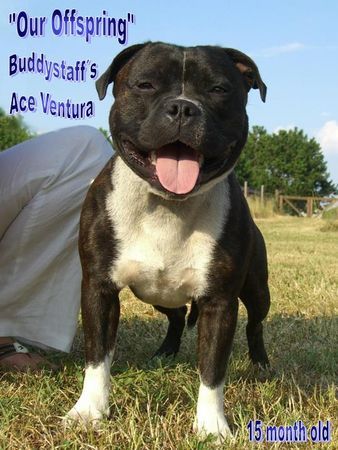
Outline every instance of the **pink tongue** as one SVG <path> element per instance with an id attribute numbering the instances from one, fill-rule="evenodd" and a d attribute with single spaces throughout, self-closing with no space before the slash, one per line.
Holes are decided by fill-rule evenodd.
<path id="1" fill-rule="evenodd" d="M 197 181 L 199 173 L 199 168 L 198 155 L 196 151 L 180 144 L 170 144 L 157 150 L 156 154 L 157 158 L 156 165 L 156 172 L 162 186 L 169 191 L 178 194 L 185 194 L 191 191 L 194 187 Z"/>

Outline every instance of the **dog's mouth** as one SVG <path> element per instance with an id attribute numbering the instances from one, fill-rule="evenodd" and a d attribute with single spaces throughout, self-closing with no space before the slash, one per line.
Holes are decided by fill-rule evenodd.
<path id="1" fill-rule="evenodd" d="M 183 197 L 197 189 L 204 179 L 208 180 L 213 177 L 213 174 L 220 171 L 225 162 L 224 159 L 214 158 L 205 159 L 203 155 L 197 150 L 179 141 L 167 144 L 155 150 L 140 150 L 129 140 L 122 140 L 122 147 L 123 151 L 121 155 L 127 164 L 139 175 L 157 188 L 173 195 Z"/>

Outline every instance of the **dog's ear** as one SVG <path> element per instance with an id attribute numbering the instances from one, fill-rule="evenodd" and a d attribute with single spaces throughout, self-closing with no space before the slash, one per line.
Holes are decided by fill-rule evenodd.
<path id="1" fill-rule="evenodd" d="M 116 56 L 108 68 L 101 76 L 96 82 L 96 89 L 100 100 L 104 99 L 106 95 L 107 88 L 109 84 L 115 81 L 117 74 L 122 67 L 139 51 L 149 43 L 145 43 L 143 44 L 137 44 L 129 47 L 125 49 Z"/>
<path id="2" fill-rule="evenodd" d="M 259 70 L 253 60 L 245 54 L 237 50 L 229 48 L 226 48 L 225 50 L 227 54 L 233 61 L 238 69 L 242 74 L 246 83 L 248 90 L 252 89 L 259 89 L 261 98 L 263 102 L 265 102 L 266 96 L 267 88 L 260 76 Z"/>

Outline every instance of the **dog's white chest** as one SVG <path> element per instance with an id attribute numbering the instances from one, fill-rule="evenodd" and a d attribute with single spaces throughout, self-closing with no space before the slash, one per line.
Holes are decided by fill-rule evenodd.
<path id="1" fill-rule="evenodd" d="M 181 225 L 173 218 L 166 218 L 162 210 L 152 215 L 143 217 L 137 224 L 130 236 L 130 240 L 121 244 L 121 252 L 113 271 L 113 280 L 121 287 L 128 285 L 137 297 L 148 303 L 170 307 L 177 307 L 185 304 L 193 297 L 197 297 L 202 294 L 206 286 L 206 274 L 213 246 L 212 239 L 198 232 L 194 232 L 189 236 L 185 236 Z"/>
<path id="2" fill-rule="evenodd" d="M 117 242 L 117 255 L 109 275 L 120 289 L 128 285 L 139 299 L 150 304 L 174 308 L 186 304 L 189 300 L 206 294 L 208 283 L 207 277 L 214 247 L 223 227 L 228 207 L 226 181 L 212 188 L 212 192 L 194 197 L 178 202 L 169 201 L 150 193 L 146 182 L 138 177 L 118 158 L 114 169 L 113 178 L 114 189 L 107 198 L 107 210 L 112 221 Z"/>

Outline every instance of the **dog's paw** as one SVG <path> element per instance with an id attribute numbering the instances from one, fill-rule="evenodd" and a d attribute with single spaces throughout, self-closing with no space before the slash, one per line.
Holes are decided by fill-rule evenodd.
<path id="1" fill-rule="evenodd" d="M 80 398 L 73 408 L 64 416 L 63 421 L 64 426 L 70 426 L 76 423 L 93 426 L 94 428 L 98 428 L 99 425 L 104 418 L 109 416 L 109 407 L 99 408 L 94 404 L 84 401 Z"/>
<path id="2" fill-rule="evenodd" d="M 224 415 L 218 414 L 207 413 L 202 415 L 197 416 L 194 423 L 194 430 L 200 438 L 204 439 L 210 434 L 217 437 L 217 443 L 221 444 L 225 440 L 231 438 L 232 440 L 233 435 L 229 427 L 226 419 Z"/>
<path id="3" fill-rule="evenodd" d="M 194 425 L 194 429 L 202 439 L 211 434 L 217 438 L 217 442 L 219 443 L 225 440 L 233 437 L 224 414 L 223 405 L 223 385 L 222 383 L 215 387 L 206 386 L 201 380 L 197 404 L 196 417 Z"/>

